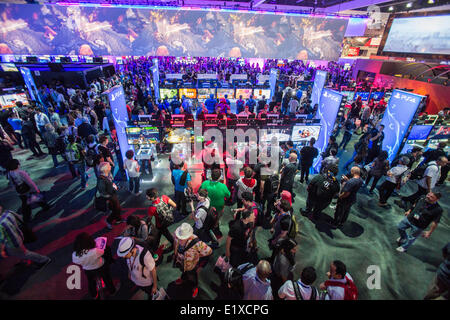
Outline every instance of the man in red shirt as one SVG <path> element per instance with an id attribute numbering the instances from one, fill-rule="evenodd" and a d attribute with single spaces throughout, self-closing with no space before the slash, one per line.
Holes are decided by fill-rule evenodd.
<path id="1" fill-rule="evenodd" d="M 167 253 L 173 250 L 174 240 L 173 236 L 168 229 L 168 226 L 163 226 L 161 223 L 160 218 L 158 214 L 156 206 L 162 201 L 174 209 L 176 208 L 175 202 L 165 195 L 158 197 L 158 190 L 155 188 L 151 188 L 146 191 L 147 200 L 151 201 L 151 205 L 148 209 L 149 222 L 151 222 L 153 216 L 155 219 L 155 226 L 156 224 L 155 233 L 154 250 L 156 250 L 159 246 L 161 235 L 164 235 L 169 242 L 172 243 L 170 247 L 164 250 L 164 253 Z"/>

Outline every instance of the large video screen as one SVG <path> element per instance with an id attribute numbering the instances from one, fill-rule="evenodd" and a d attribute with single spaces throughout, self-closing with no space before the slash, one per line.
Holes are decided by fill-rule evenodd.
<path id="1" fill-rule="evenodd" d="M 222 88 L 218 88 L 217 91 L 217 98 L 222 99 L 220 98 L 225 98 L 225 95 L 227 95 L 227 99 L 234 99 L 234 89 Z"/>
<path id="2" fill-rule="evenodd" d="M 364 92 L 360 91 L 355 93 L 354 97 L 355 101 L 358 97 L 361 97 L 361 100 L 364 101 L 368 101 L 369 99 L 370 92 Z"/>
<path id="3" fill-rule="evenodd" d="M 198 99 L 209 99 L 211 94 L 213 94 L 213 98 L 215 98 L 216 97 L 215 90 L 214 88 L 198 88 Z"/>
<path id="4" fill-rule="evenodd" d="M 16 102 L 21 101 L 24 106 L 29 105 L 29 103 L 27 97 L 25 93 L 19 93 L 15 94 L 11 94 L 0 96 L 0 106 L 3 108 L 11 108 L 16 106 Z"/>
<path id="5" fill-rule="evenodd" d="M 414 125 L 412 128 L 408 137 L 407 140 L 426 140 L 431 131 L 433 127 L 434 126 L 424 125 Z"/>
<path id="6" fill-rule="evenodd" d="M 450 139 L 450 126 L 437 126 L 433 128 L 433 130 L 430 135 L 430 139 L 435 140 L 446 140 Z"/>
<path id="7" fill-rule="evenodd" d="M 264 95 L 265 99 L 269 99 L 270 97 L 270 93 L 271 93 L 270 89 L 254 89 L 253 94 L 256 100 L 261 99 Z"/>
<path id="8" fill-rule="evenodd" d="M 439 16 L 426 16 L 420 17 L 394 18 L 384 46 L 383 51 L 388 52 L 423 54 L 437 54 L 450 55 L 450 29 L 449 27 L 450 15 L 441 15 Z"/>
<path id="9" fill-rule="evenodd" d="M 0 23 L 7 31 L 2 37 L 3 49 L 12 54 L 34 55 L 41 54 L 69 54 L 99 56 L 105 55 L 120 56 L 146 56 L 150 55 L 183 57 L 187 56 L 198 57 L 206 56 L 215 57 L 230 57 L 317 60 L 336 60 L 340 57 L 341 45 L 348 22 L 347 17 L 313 17 L 306 15 L 282 15 L 270 13 L 255 13 L 184 9 L 176 10 L 117 7 L 100 7 L 77 5 L 78 6 L 1 4 L 0 9 L 2 13 Z"/>
<path id="10" fill-rule="evenodd" d="M 321 127 L 319 126 L 318 126 L 297 125 L 293 127 L 292 132 L 291 140 L 294 142 L 309 142 L 312 137 L 313 139 L 313 136 L 316 140 L 318 140 Z"/>
<path id="11" fill-rule="evenodd" d="M 159 142 L 159 131 L 157 127 L 126 127 L 127 140 L 129 145 L 137 145 L 157 143 Z"/>
<path id="12" fill-rule="evenodd" d="M 189 99 L 193 99 L 197 98 L 197 90 L 194 88 L 180 88 L 179 91 L 179 97 L 181 98 L 184 96 Z"/>
<path id="13" fill-rule="evenodd" d="M 242 96 L 242 99 L 249 99 L 252 95 L 252 89 L 238 88 L 236 90 L 236 99 L 239 99 L 240 96 Z"/>
<path id="14" fill-rule="evenodd" d="M 161 99 L 164 99 L 166 96 L 170 99 L 177 97 L 177 94 L 178 90 L 176 89 L 160 88 L 160 95 Z"/>

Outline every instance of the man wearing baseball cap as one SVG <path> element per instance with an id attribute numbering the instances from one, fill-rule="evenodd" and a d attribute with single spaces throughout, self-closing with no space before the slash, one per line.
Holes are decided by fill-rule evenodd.
<path id="1" fill-rule="evenodd" d="M 117 251 L 118 256 L 126 259 L 126 261 L 130 274 L 130 279 L 141 289 L 148 294 L 148 299 L 151 300 L 153 295 L 157 293 L 157 276 L 155 262 L 150 251 L 136 244 L 134 239 L 125 236 L 120 242 Z"/>

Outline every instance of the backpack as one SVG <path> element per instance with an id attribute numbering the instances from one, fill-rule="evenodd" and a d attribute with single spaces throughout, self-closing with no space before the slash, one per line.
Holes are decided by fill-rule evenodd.
<path id="1" fill-rule="evenodd" d="M 337 281 L 330 281 L 332 280 L 325 281 L 325 285 L 326 287 L 331 286 L 335 286 L 344 288 L 344 300 L 357 300 L 358 298 L 358 290 L 356 286 L 352 280 L 351 280 L 346 276 L 345 275 L 346 283 L 342 283 Z"/>
<path id="2" fill-rule="evenodd" d="M 438 166 L 435 164 L 423 164 L 421 165 L 420 165 L 411 172 L 410 180 L 419 180 L 423 178 L 425 174 L 426 169 L 431 166 Z"/>
<path id="3" fill-rule="evenodd" d="M 203 226 L 202 228 L 206 231 L 208 231 L 212 229 L 215 225 L 217 221 L 218 217 L 218 213 L 214 207 L 210 206 L 210 208 L 209 209 L 204 206 L 202 206 L 198 208 L 198 210 L 203 209 L 207 214 L 204 221 L 203 222 Z"/>
<path id="4" fill-rule="evenodd" d="M 146 248 L 145 247 L 141 253 L 140 253 L 139 257 L 139 261 L 142 267 L 142 276 L 145 280 L 146 278 L 144 274 L 144 268 L 146 267 L 144 261 L 145 255 L 150 251 Z"/>
<path id="5" fill-rule="evenodd" d="M 278 188 L 279 182 L 279 178 L 278 174 L 272 174 L 266 182 L 264 186 L 265 190 L 266 188 L 265 193 L 268 194 L 275 193 Z"/>
<path id="6" fill-rule="evenodd" d="M 185 186 L 187 178 L 188 173 L 187 169 L 186 172 L 185 170 L 180 178 L 180 181 L 179 182 L 180 186 Z"/>
<path id="7" fill-rule="evenodd" d="M 333 197 L 335 192 L 334 193 L 333 187 L 337 182 L 336 178 L 332 177 L 326 177 L 319 187 L 318 186 L 316 196 L 320 198 L 329 198 Z"/>
<path id="8" fill-rule="evenodd" d="M 304 300 L 302 295 L 301 294 L 298 283 L 296 281 L 292 281 L 293 286 L 295 294 L 297 300 Z M 313 286 L 311 286 L 312 292 L 309 300 L 316 300 L 317 296 L 317 289 Z"/>
<path id="9" fill-rule="evenodd" d="M 170 225 L 174 222 L 173 208 L 170 205 L 166 204 L 161 197 L 159 203 L 154 205 L 156 207 L 158 218 L 159 216 L 161 226 L 164 228 Z"/>
<path id="10" fill-rule="evenodd" d="M 95 160 L 97 153 L 96 149 L 97 145 L 96 145 L 92 148 L 91 149 L 88 145 L 87 147 L 86 158 L 86 165 L 90 167 L 94 167 L 95 163 Z"/>
<path id="11" fill-rule="evenodd" d="M 291 217 L 289 229 L 287 236 L 291 239 L 295 239 L 296 236 L 299 231 L 299 228 L 297 220 L 294 214 L 291 211 L 290 216 Z"/>
<path id="12" fill-rule="evenodd" d="M 79 148 L 77 144 L 75 143 L 71 144 L 69 144 L 66 148 L 65 153 L 67 161 L 74 163 L 79 162 L 81 158 L 81 156 Z"/>
<path id="13" fill-rule="evenodd" d="M 366 168 L 361 166 L 360 169 L 360 175 L 361 179 L 365 180 L 364 181 L 366 180 L 368 176 L 368 172 Z"/>
<path id="14" fill-rule="evenodd" d="M 59 136 L 56 140 L 55 146 L 57 153 L 62 155 L 65 153 L 67 145 L 68 144 L 66 136 L 62 135 L 63 136 Z"/>
<path id="15" fill-rule="evenodd" d="M 398 177 L 397 182 L 397 189 L 401 189 L 399 188 L 407 183 L 406 182 L 410 179 L 410 170 L 408 168 Z"/>

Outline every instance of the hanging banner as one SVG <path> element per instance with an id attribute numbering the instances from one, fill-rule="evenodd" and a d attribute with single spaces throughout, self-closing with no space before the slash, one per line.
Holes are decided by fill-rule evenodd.
<path id="1" fill-rule="evenodd" d="M 320 97 L 326 81 L 327 75 L 327 71 L 317 70 L 316 73 L 313 86 L 311 98 L 312 101 L 311 106 L 314 108 L 315 104 L 319 104 Z"/>
<path id="2" fill-rule="evenodd" d="M 270 77 L 269 81 L 270 87 L 270 100 L 275 94 L 275 89 L 278 76 L 278 69 L 276 69 L 272 68 L 270 71 Z"/>

